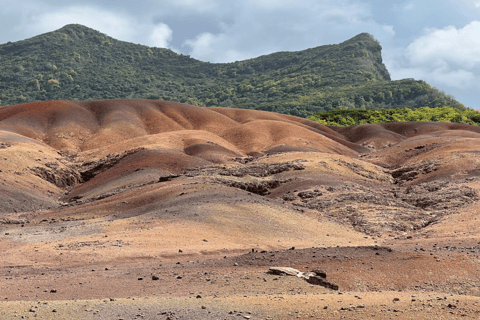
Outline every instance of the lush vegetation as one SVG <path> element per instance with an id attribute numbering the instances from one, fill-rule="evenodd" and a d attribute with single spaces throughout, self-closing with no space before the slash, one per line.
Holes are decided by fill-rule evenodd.
<path id="1" fill-rule="evenodd" d="M 92 29 L 79 25 L 68 25 L 58 30 L 21 41 L 0 45 L 0 105 L 9 105 L 32 101 L 62 99 L 75 100 L 88 100 L 122 98 L 139 98 L 158 99 L 183 102 L 204 106 L 222 106 L 266 110 L 306 117 L 316 112 L 340 109 L 369 109 L 404 107 L 410 108 L 448 106 L 464 109 L 463 105 L 422 81 L 411 80 L 391 81 L 390 76 L 382 61 L 380 44 L 371 35 L 363 33 L 338 45 L 328 45 L 297 52 L 280 52 L 248 60 L 222 64 L 202 62 L 167 49 L 155 48 L 116 40 Z"/>
<path id="2" fill-rule="evenodd" d="M 461 110 L 450 107 L 439 107 L 435 108 L 423 107 L 414 110 L 407 108 L 381 109 L 375 110 L 335 110 L 326 112 L 316 113 L 309 117 L 309 119 L 326 125 L 343 126 L 349 126 L 373 123 L 401 122 L 416 121 L 431 121 L 448 122 L 465 123 L 480 126 L 480 112 L 473 110 Z"/>

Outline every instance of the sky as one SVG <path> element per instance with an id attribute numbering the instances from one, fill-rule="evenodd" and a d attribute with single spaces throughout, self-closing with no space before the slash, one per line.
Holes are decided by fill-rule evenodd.
<path id="1" fill-rule="evenodd" d="M 198 60 L 213 62 L 228 62 L 239 61 L 279 51 L 296 51 L 323 45 L 340 43 L 362 32 L 369 32 L 382 44 L 383 60 L 393 80 L 408 78 L 422 80 L 453 96 L 467 107 L 480 109 L 480 0 L 213 0 L 91 0 L 75 1 L 53 0 L 0 0 L 0 44 L 18 41 L 58 29 L 67 24 L 78 23 L 94 29 L 120 40 L 151 46 L 171 49 L 176 52 L 186 54 Z"/>

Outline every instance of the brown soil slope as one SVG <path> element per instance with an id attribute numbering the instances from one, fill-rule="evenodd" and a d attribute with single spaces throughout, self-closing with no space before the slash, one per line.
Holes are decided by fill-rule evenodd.
<path id="1" fill-rule="evenodd" d="M 147 100 L 112 100 L 83 102 L 59 101 L 29 103 L 0 109 L 0 319 L 42 317 L 48 319 L 219 319 L 402 318 L 478 318 L 480 310 L 479 246 L 480 128 L 462 124 L 415 122 L 368 125 L 345 128 L 328 127 L 301 118 L 259 111 L 222 108 L 203 108 L 184 104 Z M 304 271 L 323 269 L 330 281 L 338 285 L 342 295 L 296 277 L 273 276 L 266 273 L 272 266 L 288 266 Z"/>

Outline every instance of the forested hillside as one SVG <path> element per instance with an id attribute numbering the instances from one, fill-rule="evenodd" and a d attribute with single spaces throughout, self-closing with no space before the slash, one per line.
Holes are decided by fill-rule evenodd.
<path id="1" fill-rule="evenodd" d="M 92 100 L 122 98 L 143 98 L 176 101 L 205 106 L 222 106 L 266 110 L 306 117 L 316 112 L 338 109 L 370 109 L 404 107 L 410 108 L 448 106 L 464 109 L 463 105 L 424 82 L 410 79 L 391 81 L 390 76 L 382 61 L 380 44 L 371 35 L 364 33 L 337 45 L 327 45 L 296 52 L 280 52 L 248 60 L 221 64 L 202 62 L 185 55 L 178 54 L 168 49 L 154 48 L 116 40 L 92 29 L 79 25 L 68 25 L 58 30 L 21 41 L 0 45 L 0 106 L 33 101 L 62 99 L 69 100 Z"/>

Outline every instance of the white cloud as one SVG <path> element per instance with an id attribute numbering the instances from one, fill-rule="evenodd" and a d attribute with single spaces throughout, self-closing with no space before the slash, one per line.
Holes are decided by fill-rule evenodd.
<path id="1" fill-rule="evenodd" d="M 480 1 L 478 0 L 466 0 L 466 2 L 470 2 L 471 4 L 477 8 L 480 8 Z"/>
<path id="2" fill-rule="evenodd" d="M 222 35 L 218 35 L 216 36 L 210 33 L 201 33 L 196 38 L 185 41 L 187 42 L 184 43 L 192 48 L 191 53 L 194 56 L 209 56 L 215 53 L 215 50 L 213 44 L 218 41 L 221 41 Z"/>
<path id="3" fill-rule="evenodd" d="M 287 7 L 290 7 L 292 3 L 290 0 L 243 0 L 245 1 L 245 5 L 249 8 L 260 8 L 270 10 L 276 10 Z M 299 1 L 296 6 L 300 6 L 305 5 L 305 2 L 311 2 L 309 1 Z"/>
<path id="4" fill-rule="evenodd" d="M 383 29 L 384 30 L 391 35 L 394 36 L 396 33 L 393 26 L 389 25 L 388 26 L 384 26 L 382 27 Z"/>
<path id="5" fill-rule="evenodd" d="M 311 47 L 344 41 L 362 32 L 370 32 L 380 41 L 394 36 L 393 27 L 380 25 L 374 21 L 368 6 L 358 1 L 344 0 L 307 0 L 294 2 L 290 0 L 245 0 L 240 4 L 232 5 L 228 13 L 224 12 L 223 16 L 228 18 L 219 23 L 220 32 L 204 32 L 184 42 L 183 47 L 190 55 L 199 60 L 215 62 L 227 62 L 251 58 L 278 51 L 288 51 L 301 50 Z"/>
<path id="6" fill-rule="evenodd" d="M 462 69 L 452 70 L 441 68 L 433 70 L 429 76 L 437 80 L 435 82 L 441 83 L 449 87 L 457 88 L 461 89 L 462 88 L 470 87 L 478 85 L 476 77 L 473 72 Z"/>
<path id="7" fill-rule="evenodd" d="M 464 89 L 473 87 L 478 85 L 478 80 L 474 73 L 463 69 L 453 70 L 444 67 L 432 69 L 409 67 L 405 67 L 396 70 L 395 74 L 397 79 L 411 78 L 424 80 L 433 85 L 436 86 L 445 88 L 446 87 L 458 89 Z"/>
<path id="8" fill-rule="evenodd" d="M 167 0 L 167 2 L 171 5 L 175 7 L 179 7 L 183 9 L 200 12 L 210 12 L 216 10 L 221 2 L 222 1 L 214 0 Z"/>
<path id="9" fill-rule="evenodd" d="M 164 48 L 168 47 L 170 40 L 171 42 L 172 36 L 172 31 L 169 27 L 168 25 L 161 23 L 157 25 L 153 28 L 153 29 L 150 36 L 150 45 L 155 47 Z"/>
<path id="10" fill-rule="evenodd" d="M 449 93 L 454 93 L 460 102 L 479 107 L 477 97 L 480 86 L 480 21 L 473 21 L 461 28 L 450 26 L 440 29 L 425 29 L 425 34 L 412 41 L 405 49 L 397 48 L 391 48 L 386 55 L 386 64 L 390 71 L 393 79 L 411 78 L 420 79 Z"/>
<path id="11" fill-rule="evenodd" d="M 217 62 L 227 62 L 244 60 L 249 58 L 249 55 L 243 52 L 230 48 L 229 50 L 229 40 L 225 34 L 220 34 L 216 35 L 209 33 L 203 33 L 194 38 L 185 42 L 185 45 L 190 46 L 191 50 L 190 54 L 194 57 L 204 57 L 204 61 Z M 218 49 L 223 45 L 227 47 L 224 52 Z"/>
<path id="12" fill-rule="evenodd" d="M 65 25 L 75 23 L 84 25 L 97 30 L 114 38 L 129 41 L 133 40 L 135 32 L 133 27 L 135 22 L 128 17 L 121 14 L 111 12 L 94 7 L 86 6 L 74 6 L 55 11 L 53 10 L 44 13 L 40 13 L 30 21 L 25 27 L 28 33 L 32 33 L 36 34 L 53 31 L 62 27 Z"/>
<path id="13" fill-rule="evenodd" d="M 405 54 L 412 64 L 419 65 L 427 64 L 437 67 L 443 67 L 446 65 L 455 65 L 469 68 L 480 65 L 480 21 L 473 21 L 461 29 L 451 26 L 438 30 L 436 29 L 428 30 L 428 34 L 417 39 L 407 47 Z"/>
<path id="14" fill-rule="evenodd" d="M 26 34 L 36 35 L 58 29 L 68 24 L 81 24 L 99 31 L 119 40 L 144 44 L 157 47 L 169 47 L 169 43 L 172 39 L 173 32 L 169 26 L 163 23 L 152 24 L 154 23 L 141 22 L 125 14 L 107 10 L 92 6 L 73 6 L 75 7 L 60 8 L 57 10 L 50 8 L 44 12 L 40 12 L 26 21 L 23 28 Z"/>

